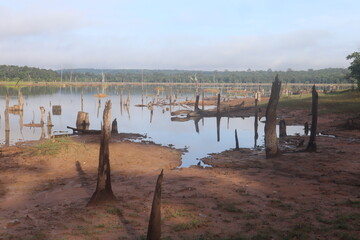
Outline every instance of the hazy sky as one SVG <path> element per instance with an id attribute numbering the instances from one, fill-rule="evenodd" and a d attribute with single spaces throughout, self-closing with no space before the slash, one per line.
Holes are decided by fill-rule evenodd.
<path id="1" fill-rule="evenodd" d="M 52 69 L 85 67 L 98 68 L 182 69 L 197 70 L 245 70 L 249 68 L 256 70 L 285 70 L 289 68 L 299 70 L 316 69 L 330 67 L 347 67 L 350 63 L 344 58 L 354 51 L 360 51 L 360 0 L 301 0 L 219 0 L 215 1 L 207 0 L 98 0 L 14 0 L 8 1 L 0 0 L 0 64 L 15 65 L 25 65 Z"/>

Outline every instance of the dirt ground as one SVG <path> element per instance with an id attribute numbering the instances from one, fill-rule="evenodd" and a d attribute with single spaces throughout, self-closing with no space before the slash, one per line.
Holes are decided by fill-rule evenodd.
<path id="1" fill-rule="evenodd" d="M 262 150 L 230 150 L 202 160 L 213 168 L 192 167 L 179 169 L 181 154 L 178 150 L 143 142 L 116 141 L 110 144 L 110 155 L 113 193 L 119 198 L 116 203 L 100 207 L 85 207 L 95 189 L 98 163 L 99 136 L 75 137 L 70 139 L 54 140 L 52 144 L 61 146 L 54 153 L 41 147 L 38 142 L 23 143 L 16 146 L 0 149 L 0 239 L 145 239 L 157 174 L 164 168 L 162 203 L 162 239 L 360 239 L 360 130 L 345 130 L 338 127 L 349 116 L 323 116 L 319 118 L 319 131 L 328 135 L 317 136 L 318 152 L 310 153 L 299 151 L 306 146 L 308 137 L 287 137 L 280 140 L 283 155 L 274 159 L 266 159 Z M 309 112 L 281 109 L 278 113 L 290 123 L 303 123 L 310 120 Z"/>

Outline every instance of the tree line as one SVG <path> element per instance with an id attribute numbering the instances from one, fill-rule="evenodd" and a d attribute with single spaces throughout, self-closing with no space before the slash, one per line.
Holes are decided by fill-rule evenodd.
<path id="1" fill-rule="evenodd" d="M 175 70 L 147 70 L 135 69 L 131 70 L 103 69 L 74 69 L 52 70 L 23 66 L 18 66 L 0 65 L 0 81 L 22 81 L 26 82 L 30 81 L 53 82 L 100 82 L 104 79 L 107 82 L 146 82 L 194 83 L 271 83 L 277 74 L 278 74 L 283 82 L 292 83 L 308 83 L 313 84 L 326 83 L 330 84 L 335 83 L 349 83 L 348 76 L 350 72 L 348 69 L 340 68 L 331 68 L 316 70 L 311 69 L 304 71 L 297 71 L 289 69 L 285 71 L 274 71 L 270 69 L 265 71 L 261 70 L 231 71 L 197 71 Z"/>

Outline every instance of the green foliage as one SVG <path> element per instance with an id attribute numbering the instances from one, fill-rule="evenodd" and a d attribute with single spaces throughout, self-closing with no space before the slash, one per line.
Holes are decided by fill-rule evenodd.
<path id="1" fill-rule="evenodd" d="M 34 155 L 54 155 L 58 153 L 61 149 L 61 148 L 66 147 L 72 142 L 70 139 L 71 138 L 63 137 L 65 138 L 52 139 L 36 145 L 32 148 L 31 149 L 31 153 Z"/>
<path id="2" fill-rule="evenodd" d="M 142 82 L 142 81 L 150 83 L 161 82 L 167 83 L 171 82 L 182 83 L 195 83 L 191 79 L 195 74 L 199 83 L 271 83 L 276 75 L 279 74 L 283 82 L 296 83 L 348 83 L 348 79 L 346 77 L 349 72 L 347 69 L 337 68 L 330 68 L 326 69 L 314 70 L 310 69 L 306 71 L 295 71 L 291 70 L 287 71 L 250 71 L 197 71 L 175 70 L 141 70 L 137 69 L 131 70 L 99 69 L 66 69 L 61 71 L 57 71 L 59 75 L 62 71 L 63 80 L 68 82 L 75 81 L 101 82 L 102 77 L 102 73 L 104 73 L 107 82 Z"/>
<path id="3" fill-rule="evenodd" d="M 16 83 L 22 81 L 30 81 L 34 82 L 39 81 L 46 82 L 53 81 L 57 81 L 59 78 L 58 74 L 55 71 L 51 70 L 42 69 L 31 67 L 23 66 L 25 67 L 16 66 L 4 65 L 0 65 L 0 81 L 12 81 Z"/>
<path id="4" fill-rule="evenodd" d="M 279 74 L 283 82 L 294 83 L 348 83 L 348 78 L 349 70 L 340 68 L 330 68 L 317 70 L 297 71 L 290 70 L 284 71 L 261 70 L 257 71 L 248 70 L 246 71 L 197 71 L 175 70 L 146 70 L 134 69 L 132 70 L 126 69 L 67 69 L 55 71 L 24 66 L 25 67 L 16 66 L 0 65 L 0 81 L 12 82 L 15 86 L 19 82 L 35 82 L 39 81 L 44 82 L 101 82 L 103 73 L 104 73 L 106 82 L 140 82 L 151 83 L 160 82 L 167 83 L 171 82 L 182 83 L 195 83 L 191 79 L 195 74 L 199 83 L 271 83 L 276 75 Z"/>
<path id="5" fill-rule="evenodd" d="M 106 210 L 107 213 L 112 215 L 116 215 L 118 216 L 122 214 L 122 212 L 119 208 L 115 207 L 111 207 L 107 209 Z"/>
<path id="6" fill-rule="evenodd" d="M 348 68 L 350 70 L 349 77 L 355 81 L 356 82 L 357 82 L 358 89 L 360 90 L 360 52 L 353 52 L 353 53 L 347 56 L 347 60 L 353 60 Z"/>
<path id="7" fill-rule="evenodd" d="M 202 225 L 202 222 L 196 219 L 194 219 L 188 222 L 182 223 L 180 223 L 175 225 L 174 228 L 175 231 L 181 231 L 193 229 L 198 228 Z"/>
<path id="8" fill-rule="evenodd" d="M 337 92 L 329 94 L 322 94 L 324 93 L 319 94 L 319 110 L 321 114 L 332 113 L 346 113 L 353 114 L 358 112 L 360 108 L 360 91 L 340 91 L 342 92 Z M 304 109 L 310 109 L 312 99 L 310 94 L 300 96 L 282 97 L 279 102 L 279 108 Z"/>

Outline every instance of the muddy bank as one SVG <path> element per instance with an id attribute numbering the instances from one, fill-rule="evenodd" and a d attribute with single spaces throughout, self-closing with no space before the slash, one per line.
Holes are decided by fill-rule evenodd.
<path id="1" fill-rule="evenodd" d="M 219 154 L 215 154 L 203 161 L 214 166 L 210 168 L 193 167 L 179 170 L 181 151 L 146 143 L 120 142 L 114 138 L 110 145 L 110 155 L 113 191 L 118 199 L 117 203 L 99 208 L 85 208 L 86 204 L 95 189 L 99 147 L 98 136 L 77 137 L 69 139 L 38 143 L 24 143 L 17 146 L 0 149 L 0 239 L 142 239 L 146 234 L 153 192 L 157 175 L 164 169 L 162 204 L 162 219 L 163 238 L 168 239 L 357 239 L 360 231 L 360 216 L 359 212 L 360 194 L 360 163 L 358 159 L 360 152 L 360 132 L 340 129 L 336 127 L 343 120 L 340 115 L 337 122 L 323 118 L 319 119 L 321 129 L 330 131 L 338 137 L 317 137 L 318 151 L 314 153 L 298 152 L 302 147 L 296 147 L 303 140 L 306 147 L 307 137 L 293 137 L 282 139 L 284 154 L 277 159 L 265 159 L 264 153 L 260 150 L 242 149 L 238 151 L 229 150 Z M 300 111 L 294 118 L 304 122 L 307 115 Z"/>

